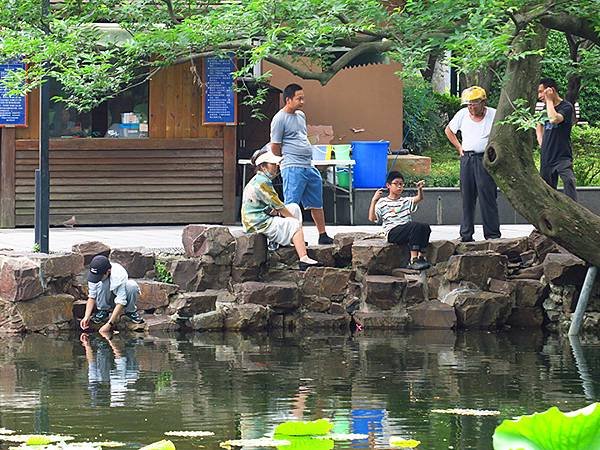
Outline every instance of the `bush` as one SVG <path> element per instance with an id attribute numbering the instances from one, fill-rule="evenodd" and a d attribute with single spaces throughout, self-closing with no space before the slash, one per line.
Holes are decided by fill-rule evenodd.
<path id="1" fill-rule="evenodd" d="M 572 133 L 572 142 L 574 162 L 574 170 L 578 186 L 595 186 L 600 185 L 600 127 L 580 126 L 574 126 Z"/>

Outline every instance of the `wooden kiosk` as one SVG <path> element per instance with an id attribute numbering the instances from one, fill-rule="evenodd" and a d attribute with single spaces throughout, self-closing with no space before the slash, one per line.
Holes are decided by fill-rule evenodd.
<path id="1" fill-rule="evenodd" d="M 82 225 L 217 223 L 233 223 L 235 215 L 236 123 L 204 124 L 204 93 L 190 70 L 190 62 L 162 69 L 148 83 L 148 137 L 142 138 L 51 138 L 50 143 L 50 225 L 58 225 L 72 216 Z M 0 227 L 7 228 L 34 225 L 34 174 L 38 164 L 39 96 L 35 91 L 28 98 L 27 127 L 0 127 Z M 197 60 L 195 73 L 204 73 L 205 60 Z"/>

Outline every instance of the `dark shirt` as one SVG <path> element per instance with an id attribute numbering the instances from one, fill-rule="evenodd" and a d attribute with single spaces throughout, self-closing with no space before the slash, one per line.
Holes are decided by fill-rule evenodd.
<path id="1" fill-rule="evenodd" d="M 561 114 L 565 118 L 560 124 L 553 124 L 547 120 L 544 124 L 544 128 L 541 149 L 541 163 L 545 166 L 553 166 L 564 160 L 572 161 L 572 152 L 570 135 L 573 122 L 573 105 L 563 99 L 555 108 L 557 113 Z"/>

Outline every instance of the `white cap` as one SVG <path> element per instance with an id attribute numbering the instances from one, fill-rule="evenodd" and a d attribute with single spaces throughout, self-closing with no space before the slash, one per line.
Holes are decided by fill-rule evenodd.
<path id="1" fill-rule="evenodd" d="M 263 163 L 270 163 L 279 164 L 283 158 L 274 154 L 270 151 L 267 151 L 256 158 L 255 163 L 256 167 Z"/>

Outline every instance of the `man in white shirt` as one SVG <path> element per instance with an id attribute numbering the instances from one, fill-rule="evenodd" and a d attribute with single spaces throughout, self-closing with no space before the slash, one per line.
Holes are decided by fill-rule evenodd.
<path id="1" fill-rule="evenodd" d="M 497 186 L 483 165 L 483 155 L 488 142 L 496 110 L 486 106 L 487 95 L 484 89 L 476 85 L 463 91 L 461 98 L 462 104 L 467 106 L 456 113 L 445 129 L 445 134 L 457 150 L 460 157 L 460 184 L 463 207 L 463 213 L 460 230 L 460 236 L 463 243 L 473 241 L 475 208 L 478 196 L 485 240 L 490 239 L 501 238 L 497 202 Z M 457 131 L 461 131 L 462 143 L 456 135 Z"/>

